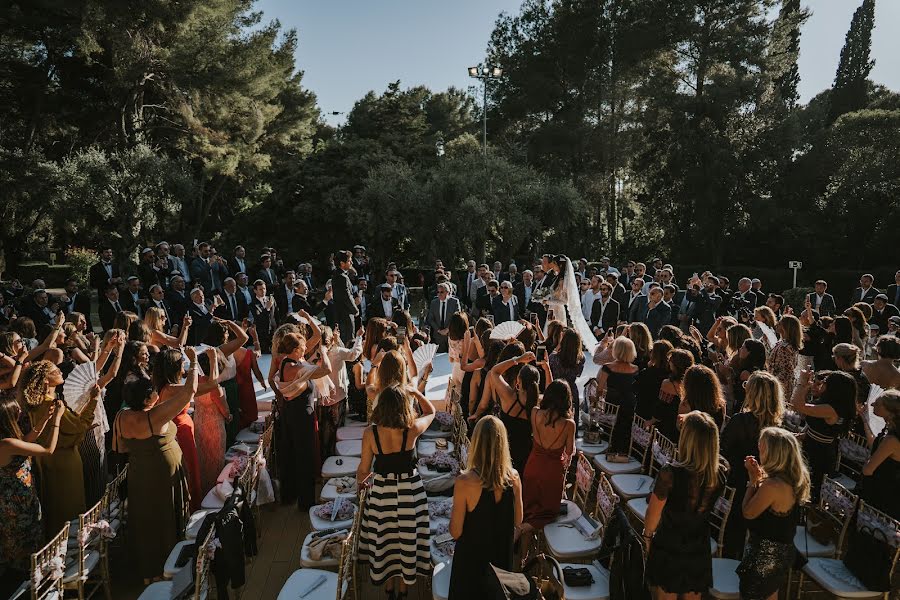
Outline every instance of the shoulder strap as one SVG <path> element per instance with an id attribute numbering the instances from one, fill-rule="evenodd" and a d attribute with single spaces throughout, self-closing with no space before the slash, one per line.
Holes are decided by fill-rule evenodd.
<path id="1" fill-rule="evenodd" d="M 383 454 L 383 452 L 378 434 L 377 425 L 373 424 L 372 429 L 377 449 L 379 454 Z"/>

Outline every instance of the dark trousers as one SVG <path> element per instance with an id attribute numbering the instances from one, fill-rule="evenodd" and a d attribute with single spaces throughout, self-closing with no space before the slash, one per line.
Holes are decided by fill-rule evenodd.
<path id="1" fill-rule="evenodd" d="M 315 410 L 311 413 L 307 412 L 309 391 L 293 400 L 280 403 L 280 434 L 276 442 L 276 449 L 281 489 L 281 500 L 284 505 L 296 502 L 301 509 L 307 509 L 316 503 L 315 488 L 315 480 L 320 467 L 318 447 L 318 430 Z"/>

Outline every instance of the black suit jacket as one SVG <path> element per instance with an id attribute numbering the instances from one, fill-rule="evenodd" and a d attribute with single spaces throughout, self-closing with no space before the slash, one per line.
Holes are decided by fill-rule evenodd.
<path id="1" fill-rule="evenodd" d="M 89 268 L 89 283 L 90 287 L 97 290 L 100 294 L 101 298 L 103 297 L 103 291 L 108 282 L 109 278 L 102 262 L 97 262 Z M 121 276 L 119 270 L 118 265 L 111 263 L 112 278 L 116 278 Z"/>
<path id="2" fill-rule="evenodd" d="M 239 323 L 244 319 L 248 317 L 249 311 L 244 295 L 238 291 L 235 292 L 234 297 L 237 313 L 234 312 L 229 302 L 228 294 L 223 291 L 218 294 L 224 304 L 218 307 L 214 312 L 215 316 L 222 319 L 234 321 Z"/>
<path id="3" fill-rule="evenodd" d="M 509 306 L 504 307 L 502 297 L 503 296 L 499 295 L 492 300 L 492 313 L 495 319 L 495 324 L 499 324 L 508 321 L 518 321 L 521 317 L 518 304 L 514 298 L 510 298 L 510 304 L 512 307 L 512 318 L 510 318 L 510 311 Z"/>
<path id="4" fill-rule="evenodd" d="M 205 314 L 197 308 L 193 302 L 189 302 L 187 308 L 187 314 L 191 317 L 192 322 L 188 332 L 187 344 L 191 346 L 196 346 L 204 342 L 206 338 L 207 332 L 212 321 L 212 314 L 208 309 Z"/>
<path id="5" fill-rule="evenodd" d="M 591 316 L 591 328 L 601 328 L 604 332 L 611 328 L 615 328 L 619 320 L 620 304 L 615 300 L 610 298 L 604 312 L 602 308 L 602 300 L 598 297 L 592 305 Z M 602 320 L 601 317 L 601 310 L 602 312 Z"/>
<path id="6" fill-rule="evenodd" d="M 857 287 L 852 295 L 849 305 L 851 306 L 858 302 L 865 302 L 869 304 L 873 303 L 876 296 L 882 292 L 873 286 L 864 294 L 861 287 Z M 891 299 L 889 295 L 889 302 Z"/>

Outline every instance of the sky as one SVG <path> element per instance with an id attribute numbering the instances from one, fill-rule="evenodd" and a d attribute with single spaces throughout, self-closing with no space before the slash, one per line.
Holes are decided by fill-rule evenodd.
<path id="1" fill-rule="evenodd" d="M 298 30 L 297 66 L 304 71 L 303 85 L 315 93 L 324 117 L 332 124 L 342 124 L 345 113 L 370 90 L 382 92 L 389 83 L 399 79 L 404 88 L 422 84 L 434 90 L 442 90 L 452 86 L 465 89 L 473 83 L 465 70 L 482 59 L 497 16 L 502 12 L 516 14 L 522 0 L 257 0 L 256 9 L 263 11 L 265 21 L 278 19 L 284 27 Z M 802 31 L 799 65 L 801 101 L 806 101 L 832 84 L 840 53 L 854 11 L 862 0 L 803 0 L 813 13 Z M 896 61 L 900 54 L 900 37 L 890 25 L 900 23 L 900 0 L 879 0 L 876 4 L 875 29 L 873 33 L 872 56 L 877 62 L 869 78 L 894 90 L 900 91 L 900 70 Z"/>

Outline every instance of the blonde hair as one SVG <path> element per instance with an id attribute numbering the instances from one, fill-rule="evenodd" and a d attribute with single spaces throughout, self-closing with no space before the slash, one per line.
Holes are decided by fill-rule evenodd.
<path id="1" fill-rule="evenodd" d="M 145 323 L 151 331 L 159 332 L 163 330 L 162 324 L 165 319 L 165 314 L 163 310 L 158 307 L 152 307 L 147 310 L 144 319 Z"/>
<path id="2" fill-rule="evenodd" d="M 46 401 L 48 390 L 49 389 L 48 378 L 49 372 L 56 366 L 51 361 L 45 360 L 40 360 L 32 363 L 23 373 L 19 382 L 17 394 L 21 405 L 34 408 L 40 405 Z"/>
<path id="3" fill-rule="evenodd" d="M 637 355 L 634 342 L 630 339 L 626 337 L 620 337 L 615 339 L 612 346 L 612 355 L 615 360 L 627 363 L 631 363 L 636 359 Z"/>
<path id="4" fill-rule="evenodd" d="M 780 381 L 773 375 L 766 371 L 755 371 L 746 382 L 745 396 L 742 411 L 752 413 L 757 419 L 760 429 L 781 425 L 784 412 L 784 405 L 783 392 Z"/>
<path id="5" fill-rule="evenodd" d="M 801 349 L 802 345 L 802 328 L 799 319 L 792 315 L 784 315 L 779 323 L 782 333 L 782 339 L 786 341 L 797 350 Z"/>
<path id="6" fill-rule="evenodd" d="M 468 455 L 467 471 L 476 473 L 482 481 L 483 488 L 496 490 L 505 488 L 509 486 L 514 476 L 514 471 L 511 461 L 506 428 L 498 418 L 489 415 L 481 418 L 475 426 Z"/>
<path id="7" fill-rule="evenodd" d="M 792 487 L 797 502 L 805 502 L 810 498 L 810 475 L 804 460 L 800 445 L 794 434 L 779 427 L 767 427 L 760 432 L 760 443 L 765 445 L 766 455 L 761 467 L 765 473 L 767 478 L 778 479 L 786 483 Z"/>
<path id="8" fill-rule="evenodd" d="M 714 488 L 719 482 L 719 433 L 716 423 L 710 415 L 701 411 L 694 410 L 686 414 L 683 421 L 679 441 L 678 450 L 679 460 L 677 464 L 698 474 L 703 488 Z"/>

